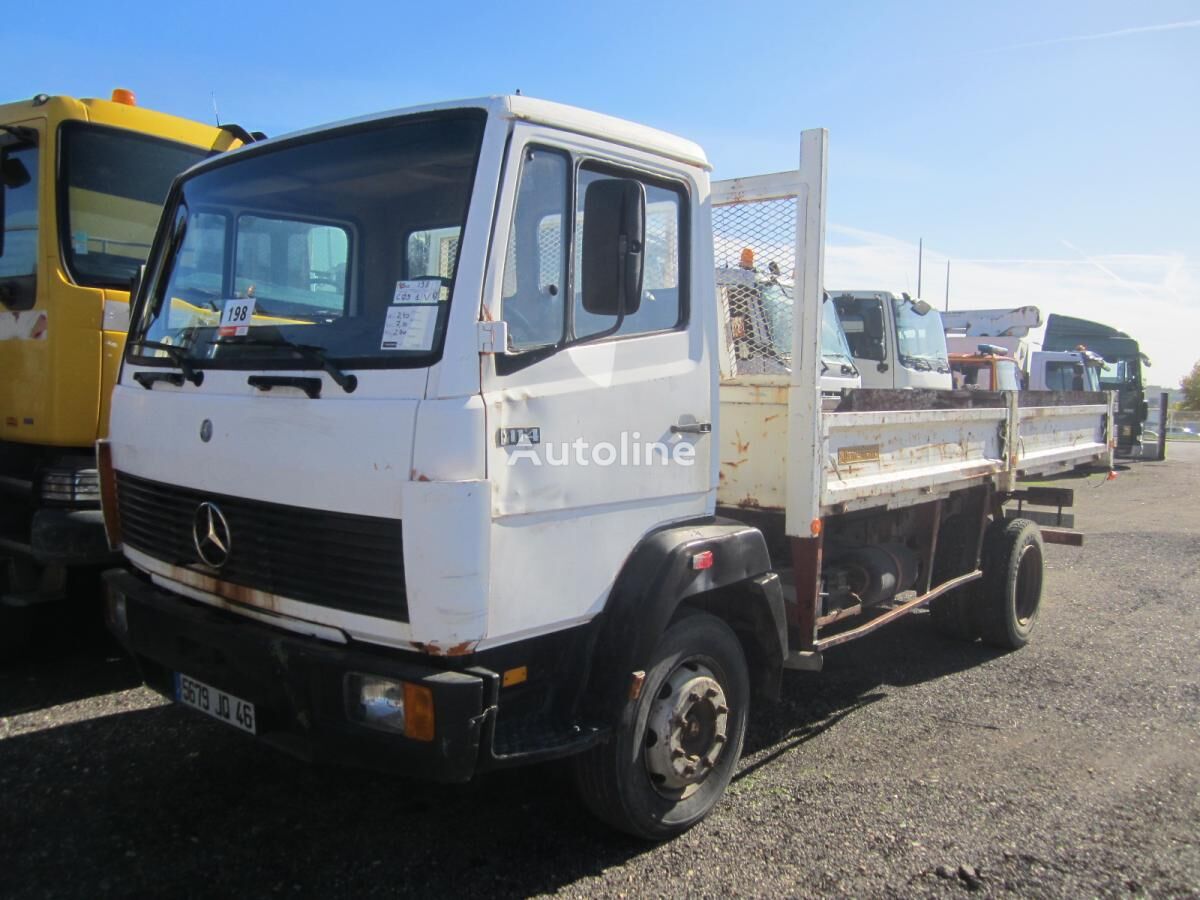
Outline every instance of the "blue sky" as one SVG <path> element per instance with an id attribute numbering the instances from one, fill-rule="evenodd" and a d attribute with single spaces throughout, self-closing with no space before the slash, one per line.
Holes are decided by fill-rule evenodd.
<path id="1" fill-rule="evenodd" d="M 1200 300 L 1200 2 L 952 3 L 568 3 L 474 4 L 86 3 L 69 0 L 6 15 L 4 100 L 41 92 L 105 97 L 114 85 L 131 87 L 144 106 L 211 121 L 214 91 L 222 117 L 271 134 L 412 103 L 514 91 L 584 106 L 678 132 L 705 145 L 720 178 L 793 167 L 801 128 L 827 126 L 831 134 L 829 285 L 916 290 L 916 239 L 926 240 L 926 297 L 943 300 L 945 259 L 952 259 L 952 306 L 1024 305 L 1094 317 L 1131 331 L 1155 359 L 1154 380 L 1173 384 L 1200 354 Z"/>

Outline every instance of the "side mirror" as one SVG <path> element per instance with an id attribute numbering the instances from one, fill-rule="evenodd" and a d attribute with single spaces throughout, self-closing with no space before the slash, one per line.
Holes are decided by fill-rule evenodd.
<path id="1" fill-rule="evenodd" d="M 636 313 L 640 306 L 644 271 L 645 211 L 645 191 L 640 182 L 630 179 L 603 179 L 589 184 L 585 193 L 582 241 L 582 306 L 587 313 L 620 317 Z"/>
<path id="2" fill-rule="evenodd" d="M 914 312 L 921 316 L 925 316 L 932 310 L 932 306 L 924 300 L 919 299 L 911 302 Z"/>

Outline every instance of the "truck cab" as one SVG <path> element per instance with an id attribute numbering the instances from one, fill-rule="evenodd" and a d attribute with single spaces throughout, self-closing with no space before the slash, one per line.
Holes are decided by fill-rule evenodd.
<path id="1" fill-rule="evenodd" d="M 1006 353 L 1005 348 L 981 343 L 973 353 L 951 352 L 949 358 L 956 389 L 992 391 L 1016 391 L 1022 389 L 1022 377 L 1017 361 Z"/>
<path id="2" fill-rule="evenodd" d="M 1048 318 L 1042 349 L 1057 351 L 1074 350 L 1082 346 L 1102 357 L 1109 366 L 1099 374 L 1102 389 L 1117 394 L 1117 418 L 1116 427 L 1117 451 L 1128 456 L 1140 444 L 1142 428 L 1148 416 L 1143 369 L 1150 366 L 1150 359 L 1141 350 L 1137 341 L 1125 333 L 1102 323 L 1052 313 Z"/>
<path id="3" fill-rule="evenodd" d="M 854 357 L 854 363 L 861 375 L 863 388 L 905 388 L 950 389 L 952 384 L 944 329 L 939 312 L 921 300 L 884 291 L 830 291 L 834 304 Z"/>
<path id="4" fill-rule="evenodd" d="M 779 273 L 772 272 L 762 275 L 755 270 L 753 249 L 743 248 L 738 267 L 719 267 L 715 274 L 722 328 L 728 353 L 722 364 L 722 375 L 776 374 L 786 375 L 790 372 L 792 340 L 791 330 L 795 285 L 780 280 Z M 861 387 L 862 379 L 854 363 L 850 347 L 828 294 L 824 294 L 822 311 L 821 386 L 823 404 L 829 408 L 836 407 L 844 391 Z"/>
<path id="5" fill-rule="evenodd" d="M 1092 392 L 1106 390 L 1102 385 L 1102 376 L 1110 367 L 1099 355 L 1085 349 L 1070 351 L 1034 351 L 1028 355 L 1027 370 L 1028 388 L 1033 390 L 1074 391 L 1087 391 Z"/>
<path id="6" fill-rule="evenodd" d="M 1027 641 L 1041 597 L 1041 538 L 1033 521 L 1004 519 L 1019 474 L 1107 461 L 1106 404 L 1024 407 L 998 393 L 843 390 L 833 411 L 823 404 L 823 269 L 827 134 L 804 132 L 798 170 L 712 183 L 702 149 L 656 129 L 521 95 L 431 105 L 340 123 L 243 147 L 192 168 L 172 185 L 137 299 L 112 408 L 111 436 L 97 448 L 107 529 L 128 567 L 106 573 L 108 622 L 156 691 L 302 758 L 346 762 L 453 782 L 493 769 L 569 756 L 583 801 L 606 822 L 647 839 L 672 837 L 704 818 L 734 776 L 752 699 L 777 697 L 784 667 L 819 669 L 822 653 L 990 574 L 979 620 L 956 616 L 960 636 L 1014 649 Z M 713 276 L 754 240 L 758 263 L 733 279 Z M 904 299 L 903 333 L 941 324 Z M 730 287 L 748 289 L 750 306 L 731 304 Z"/>
<path id="7" fill-rule="evenodd" d="M 107 430 L 110 391 L 120 363 L 129 311 L 129 284 L 149 252 L 166 192 L 177 173 L 239 141 L 232 132 L 137 107 L 131 92 L 118 89 L 111 100 L 45 96 L 0 105 L 0 372 L 0 594 L 0 644 L 10 647 L 22 640 L 29 606 L 61 596 L 70 567 L 99 564 L 111 559 L 100 519 L 100 501 L 93 445 Z"/>

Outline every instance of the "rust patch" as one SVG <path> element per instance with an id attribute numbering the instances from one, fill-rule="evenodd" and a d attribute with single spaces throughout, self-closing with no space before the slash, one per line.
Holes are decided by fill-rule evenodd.
<path id="1" fill-rule="evenodd" d="M 420 482 L 429 482 L 431 479 L 427 476 L 421 473 L 419 473 L 415 468 L 410 470 L 410 480 Z"/>
<path id="2" fill-rule="evenodd" d="M 750 446 L 749 441 L 743 442 L 740 435 L 740 432 L 735 432 L 735 445 L 736 449 L 739 454 L 745 454 L 748 450 Z"/>
<path id="3" fill-rule="evenodd" d="M 473 652 L 478 642 L 474 641 L 464 641 L 444 649 L 437 641 L 428 642 L 414 642 L 415 649 L 432 656 L 447 657 L 465 656 Z"/>
<path id="4" fill-rule="evenodd" d="M 766 417 L 762 420 L 765 422 L 770 422 L 780 417 L 781 414 L 777 413 Z"/>
<path id="5" fill-rule="evenodd" d="M 740 460 L 738 461 L 722 461 L 721 465 L 730 467 L 735 468 L 741 465 L 746 460 Z"/>
<path id="6" fill-rule="evenodd" d="M 844 465 L 867 462 L 878 462 L 880 457 L 880 445 L 874 444 L 839 448 L 837 455 L 839 464 Z"/>
<path id="7" fill-rule="evenodd" d="M 761 504 L 755 497 L 748 496 L 737 502 L 738 507 L 743 508 L 759 508 Z"/>

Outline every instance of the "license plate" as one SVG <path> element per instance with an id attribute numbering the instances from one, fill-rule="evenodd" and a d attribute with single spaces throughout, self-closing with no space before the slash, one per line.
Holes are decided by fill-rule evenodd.
<path id="1" fill-rule="evenodd" d="M 175 697 L 178 702 L 251 734 L 256 734 L 256 721 L 254 704 L 236 697 L 226 692 L 181 673 L 175 673 Z"/>

